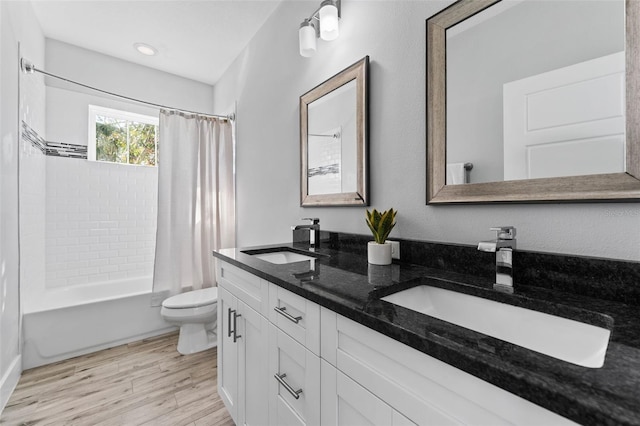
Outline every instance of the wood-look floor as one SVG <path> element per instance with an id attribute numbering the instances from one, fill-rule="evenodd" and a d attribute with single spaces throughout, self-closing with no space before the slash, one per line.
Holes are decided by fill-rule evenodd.
<path id="1" fill-rule="evenodd" d="M 0 425 L 64 425 L 109 426 L 116 425 L 219 426 L 234 425 L 217 392 L 217 357 L 216 348 L 186 356 L 180 355 L 176 350 L 177 334 L 173 333 L 124 345 L 25 371 L 0 418 Z"/>

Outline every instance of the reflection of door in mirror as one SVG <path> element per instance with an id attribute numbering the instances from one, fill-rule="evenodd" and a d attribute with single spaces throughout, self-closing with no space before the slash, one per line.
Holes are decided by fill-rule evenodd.
<path id="1" fill-rule="evenodd" d="M 341 193 L 357 191 L 356 95 L 356 82 L 354 80 L 312 102 L 308 106 L 308 133 L 307 137 L 308 149 L 307 169 L 308 181 L 308 194 L 312 195 Z"/>
<path id="2" fill-rule="evenodd" d="M 500 2 L 447 30 L 446 83 L 447 98 L 446 113 L 446 163 L 473 163 L 470 183 L 492 182 L 533 177 L 550 177 L 592 173 L 572 162 L 584 164 L 585 158 L 603 158 L 602 154 L 584 155 L 566 149 L 575 138 L 592 139 L 581 147 L 605 148 L 606 156 L 620 159 L 620 147 L 624 147 L 624 135 L 618 135 L 617 142 L 607 145 L 593 142 L 601 133 L 586 135 L 580 132 L 592 125 L 583 126 L 576 134 L 567 133 L 571 128 L 580 128 L 565 122 L 563 138 L 554 140 L 556 152 L 547 151 L 555 161 L 561 154 L 567 157 L 557 162 L 555 171 L 546 170 L 537 175 L 525 176 L 527 171 L 505 172 L 504 164 L 511 161 L 529 165 L 531 157 L 517 160 L 507 159 L 503 129 L 508 129 L 513 124 L 504 122 L 504 117 L 510 113 L 503 104 L 503 88 L 505 84 L 550 72 L 624 51 L 625 0 L 561 0 L 553 1 L 514 0 Z M 564 95 L 557 91 L 555 101 L 551 100 L 554 109 L 542 107 L 539 116 L 534 118 L 569 116 L 569 111 L 561 109 L 570 107 L 566 89 Z M 603 100 L 600 92 L 581 104 L 599 109 Z M 533 155 L 535 161 L 546 162 L 550 157 L 544 157 L 541 143 Z M 593 173 L 613 173 L 621 171 L 618 165 L 609 169 L 595 168 Z M 617 100 L 624 113 L 624 98 Z M 624 91 L 624 79 L 616 88 Z M 594 108 L 587 108 L 585 114 L 592 114 Z M 597 80 L 593 87 L 603 88 Z M 532 112 L 525 107 L 522 114 Z M 619 124 L 624 128 L 624 116 Z"/>
<path id="3" fill-rule="evenodd" d="M 598 58 L 505 84 L 503 92 L 504 100 L 504 180 L 588 175 L 610 173 L 620 173 L 625 171 L 625 156 L 624 51 Z"/>

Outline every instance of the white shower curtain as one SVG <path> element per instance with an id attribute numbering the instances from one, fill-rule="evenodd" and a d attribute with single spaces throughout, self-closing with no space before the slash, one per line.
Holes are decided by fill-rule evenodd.
<path id="1" fill-rule="evenodd" d="M 204 116 L 162 110 L 160 114 L 158 152 L 158 210 L 152 305 L 159 306 L 165 298 L 185 291 L 215 286 L 215 272 L 212 251 L 219 248 L 235 246 L 235 197 L 233 161 L 233 137 L 232 124 L 227 120 Z"/>

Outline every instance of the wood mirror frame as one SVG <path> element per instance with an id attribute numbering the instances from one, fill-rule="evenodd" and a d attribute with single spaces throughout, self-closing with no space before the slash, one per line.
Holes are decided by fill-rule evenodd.
<path id="1" fill-rule="evenodd" d="M 368 71 L 369 57 L 367 56 L 314 88 L 300 97 L 300 145 L 301 159 L 300 186 L 301 192 L 300 205 L 304 207 L 313 206 L 368 206 Z M 356 85 L 356 164 L 356 192 L 350 192 L 319 194 L 308 194 L 308 108 L 311 103 L 354 80 Z"/>
<path id="2" fill-rule="evenodd" d="M 427 20 L 427 55 L 426 59 L 427 103 L 427 204 L 514 202 L 528 202 L 631 201 L 640 199 L 640 1 L 626 0 L 625 8 L 626 12 L 625 68 L 626 88 L 626 172 L 579 176 L 503 181 L 499 182 L 446 185 L 446 29 L 474 15 L 501 0 L 460 0 Z"/>

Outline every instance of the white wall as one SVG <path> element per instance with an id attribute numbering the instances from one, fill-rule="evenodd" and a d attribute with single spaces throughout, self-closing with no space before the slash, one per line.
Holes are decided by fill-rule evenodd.
<path id="1" fill-rule="evenodd" d="M 12 364 L 19 355 L 19 336 L 18 255 L 18 238 L 17 227 L 18 223 L 17 192 L 17 149 L 18 145 L 17 124 L 18 123 L 16 71 L 10 68 L 16 66 L 17 46 L 6 9 L 0 2 L 0 52 L 2 59 L 0 70 L 0 181 L 0 264 L 3 266 L 0 275 L 0 314 L 0 410 L 5 406 L 10 394 L 17 382 Z M 18 366 L 18 377 L 21 370 Z"/>
<path id="2" fill-rule="evenodd" d="M 34 127 L 44 131 L 44 114 L 37 114 L 44 111 L 44 93 L 42 79 L 35 81 L 19 93 L 19 81 L 22 77 L 19 72 L 19 42 L 22 53 L 28 54 L 37 59 L 44 59 L 44 39 L 29 3 L 21 2 L 0 2 L 0 147 L 0 286 L 0 409 L 5 406 L 22 370 L 20 342 L 20 297 L 19 282 L 25 279 L 19 269 L 19 260 L 25 247 L 29 247 L 31 242 L 30 238 L 21 239 L 19 244 L 18 224 L 30 224 L 32 217 L 24 217 L 22 211 L 23 199 L 18 197 L 18 163 L 22 165 L 32 159 L 37 162 L 37 158 L 27 145 L 21 144 L 19 120 L 24 120 Z M 36 171 L 25 183 L 27 188 L 34 188 L 42 176 Z M 26 93 L 32 93 L 33 102 L 27 104 L 20 98 Z"/>
<path id="3" fill-rule="evenodd" d="M 167 106 L 207 113 L 212 113 L 212 95 L 213 89 L 210 85 L 146 67 L 52 39 L 46 39 L 46 70 L 51 73 L 111 92 L 146 101 Z M 47 78 L 47 85 L 80 91 L 79 86 L 70 86 L 55 79 Z M 35 65 L 42 67 L 42 63 Z"/>
<path id="4" fill-rule="evenodd" d="M 298 55 L 297 29 L 300 23 L 317 5 L 312 2 L 284 1 L 257 34 L 215 87 L 215 109 L 220 110 L 230 109 L 237 100 L 238 114 L 237 128 L 238 246 L 291 241 L 291 224 L 299 223 L 302 217 L 319 216 L 323 229 L 368 234 L 364 219 L 364 208 L 299 208 L 299 143 L 298 104 L 299 96 L 366 55 L 370 55 L 370 178 L 372 207 L 385 209 L 391 207 L 399 209 L 398 224 L 391 235 L 403 238 L 470 244 L 493 237 L 488 227 L 499 225 L 515 225 L 518 229 L 518 245 L 521 249 L 640 261 L 640 203 L 426 206 L 425 44 L 425 19 L 452 2 L 446 1 L 363 1 L 345 0 L 342 5 L 341 36 L 333 42 L 320 41 L 316 56 L 306 59 Z"/>

